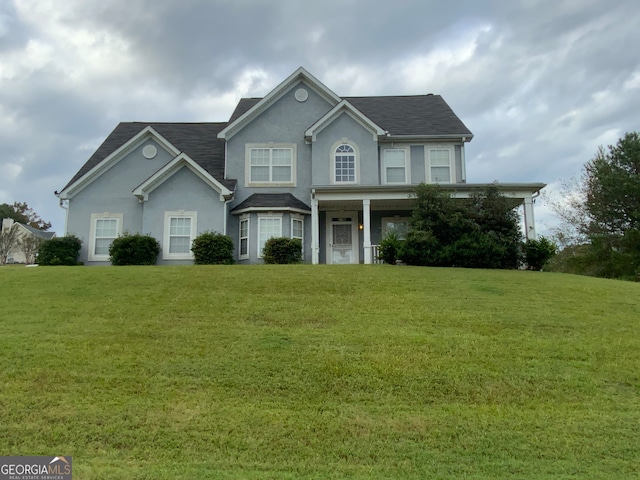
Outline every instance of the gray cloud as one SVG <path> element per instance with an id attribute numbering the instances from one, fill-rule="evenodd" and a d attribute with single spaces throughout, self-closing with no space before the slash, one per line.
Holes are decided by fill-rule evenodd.
<path id="1" fill-rule="evenodd" d="M 339 95 L 411 94 L 432 92 L 442 94 L 476 136 L 467 148 L 468 181 L 553 181 L 576 175 L 600 143 L 611 143 L 624 132 L 638 129 L 640 105 L 640 59 L 637 5 L 631 1 L 470 0 L 461 2 L 429 1 L 399 1 L 386 5 L 359 0 L 329 0 L 321 2 L 238 0 L 234 1 L 116 0 L 70 0 L 51 6 L 35 0 L 0 0 L 0 184 L 0 202 L 26 201 L 62 232 L 64 217 L 52 192 L 62 187 L 120 120 L 176 121 L 226 120 L 239 95 L 262 96 L 301 64 Z"/>

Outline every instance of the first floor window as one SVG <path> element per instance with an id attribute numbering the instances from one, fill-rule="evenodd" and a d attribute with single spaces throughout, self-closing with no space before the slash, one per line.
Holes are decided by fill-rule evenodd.
<path id="1" fill-rule="evenodd" d="M 389 233 L 395 233 L 400 240 L 406 239 L 407 234 L 409 227 L 409 217 L 386 217 L 382 219 L 382 234 L 384 239 Z"/>
<path id="2" fill-rule="evenodd" d="M 241 259 L 248 258 L 249 252 L 249 218 L 245 217 L 240 219 L 239 230 L 239 256 Z"/>
<path id="3" fill-rule="evenodd" d="M 384 149 L 384 161 L 385 177 L 386 183 L 407 183 L 407 151 L 404 149 Z"/>
<path id="4" fill-rule="evenodd" d="M 109 258 L 109 248 L 112 242 L 122 231 L 122 224 L 123 214 L 112 214 L 107 213 L 103 214 L 92 214 L 92 224 L 90 236 L 89 260 L 100 261 L 107 261 Z"/>
<path id="5" fill-rule="evenodd" d="M 258 257 L 262 257 L 265 244 L 268 239 L 275 237 L 282 237 L 282 216 L 258 216 Z"/>
<path id="6" fill-rule="evenodd" d="M 188 259 L 192 258 L 191 245 L 196 233 L 196 212 L 191 212 L 178 211 L 174 212 L 165 212 L 165 233 L 164 258 L 175 259 Z"/>
<path id="7" fill-rule="evenodd" d="M 304 245 L 304 221 L 302 217 L 293 216 L 291 220 L 291 238 L 295 239 L 299 239 L 303 247 Z"/>
<path id="8" fill-rule="evenodd" d="M 452 183 L 451 166 L 451 151 L 448 149 L 431 149 L 429 152 L 430 175 L 432 183 Z"/>

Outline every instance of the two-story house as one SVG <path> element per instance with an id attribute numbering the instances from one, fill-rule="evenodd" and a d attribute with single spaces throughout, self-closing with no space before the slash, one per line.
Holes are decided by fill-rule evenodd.
<path id="1" fill-rule="evenodd" d="M 474 136 L 439 95 L 356 97 L 340 97 L 301 67 L 263 98 L 242 98 L 227 123 L 120 123 L 57 196 L 67 212 L 66 231 L 83 239 L 81 258 L 86 264 L 108 264 L 108 247 L 114 238 L 126 231 L 149 234 L 158 239 L 162 246 L 159 264 L 192 262 L 191 241 L 203 231 L 219 231 L 234 238 L 238 262 L 261 263 L 263 245 L 271 236 L 301 238 L 306 263 L 374 263 L 378 242 L 392 229 L 402 234 L 408 227 L 414 187 L 421 182 L 441 184 L 456 197 L 465 198 L 487 185 L 467 183 L 465 164 L 465 145 Z M 535 238 L 533 199 L 545 185 L 541 182 L 522 184 L 496 184 L 504 195 L 513 199 L 514 207 L 523 204 L 526 236 Z"/>

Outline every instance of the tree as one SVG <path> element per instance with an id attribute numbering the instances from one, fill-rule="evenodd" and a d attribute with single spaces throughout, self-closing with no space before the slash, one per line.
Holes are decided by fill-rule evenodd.
<path id="1" fill-rule="evenodd" d="M 5 265 L 7 261 L 8 256 L 11 251 L 16 245 L 18 233 L 18 225 L 14 224 L 9 228 L 4 228 L 0 233 L 0 265 Z"/>
<path id="2" fill-rule="evenodd" d="M 590 264 L 589 268 L 582 269 L 596 276 L 639 279 L 640 271 L 640 134 L 636 132 L 627 133 L 614 145 L 609 145 L 607 149 L 600 147 L 592 160 L 585 164 L 580 181 L 574 182 L 572 190 L 563 192 L 563 197 L 569 198 L 569 202 L 551 202 L 550 206 L 565 223 L 565 231 L 576 232 L 577 243 L 584 242 L 589 246 L 581 252 L 582 259 Z"/>
<path id="3" fill-rule="evenodd" d="M 30 208 L 26 202 L 15 202 L 11 205 L 5 203 L 0 204 L 0 218 L 12 218 L 14 221 L 45 231 L 51 228 L 51 223 L 45 221 L 31 208 Z"/>
<path id="4" fill-rule="evenodd" d="M 36 256 L 44 240 L 34 235 L 23 235 L 17 240 L 16 245 L 19 250 L 21 250 L 24 255 L 27 264 L 34 264 Z"/>
<path id="5" fill-rule="evenodd" d="M 454 266 L 478 268 L 517 268 L 520 264 L 522 235 L 520 231 L 518 215 L 509 200 L 503 197 L 494 185 L 477 193 L 467 201 L 453 199 L 447 192 L 437 185 L 420 184 L 416 189 L 416 205 L 412 213 L 410 230 L 400 252 L 400 259 L 406 264 L 437 266 Z"/>

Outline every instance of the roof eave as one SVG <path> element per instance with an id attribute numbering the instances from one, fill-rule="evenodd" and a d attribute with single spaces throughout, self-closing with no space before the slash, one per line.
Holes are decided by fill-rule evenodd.
<path id="1" fill-rule="evenodd" d="M 436 141 L 456 141 L 469 142 L 473 139 L 473 134 L 460 133 L 462 134 L 433 135 L 396 135 L 390 134 L 385 136 L 382 140 L 395 141 L 427 141 L 431 142 Z"/>

